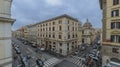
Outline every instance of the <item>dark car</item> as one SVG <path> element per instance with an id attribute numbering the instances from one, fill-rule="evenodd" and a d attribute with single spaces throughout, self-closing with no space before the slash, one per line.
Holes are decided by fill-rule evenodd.
<path id="1" fill-rule="evenodd" d="M 31 55 L 27 55 L 27 59 L 31 59 Z"/>
<path id="2" fill-rule="evenodd" d="M 28 61 L 27 57 L 22 54 L 20 56 L 22 64 L 22 67 L 30 67 Z"/>
<path id="3" fill-rule="evenodd" d="M 17 54 L 21 54 L 21 52 L 19 48 L 17 47 L 15 47 L 15 50 Z"/>
<path id="4" fill-rule="evenodd" d="M 38 48 L 37 47 L 36 45 L 38 44 L 32 44 L 30 45 L 34 48 Z"/>
<path id="5" fill-rule="evenodd" d="M 30 67 L 26 57 L 23 57 L 22 62 L 24 67 Z"/>
<path id="6" fill-rule="evenodd" d="M 25 41 L 22 43 L 25 45 L 27 45 L 27 42 Z"/>
<path id="7" fill-rule="evenodd" d="M 37 58 L 36 63 L 39 67 L 43 67 L 44 66 L 44 62 L 40 59 L 38 59 Z"/>

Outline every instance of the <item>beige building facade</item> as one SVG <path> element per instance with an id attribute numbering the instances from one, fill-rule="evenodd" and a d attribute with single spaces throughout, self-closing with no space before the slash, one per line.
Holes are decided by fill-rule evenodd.
<path id="1" fill-rule="evenodd" d="M 103 11 L 103 16 L 102 23 L 103 25 L 102 34 L 103 32 L 102 37 L 102 42 L 103 40 L 102 45 L 102 53 L 103 57 L 102 60 L 103 58 L 102 65 L 103 67 L 108 64 L 112 67 L 120 67 L 120 0 L 100 0 L 100 4 L 101 8 Z"/>
<path id="2" fill-rule="evenodd" d="M 27 39 L 29 42 L 37 44 L 37 25 L 35 24 L 30 24 L 32 25 L 28 25 L 28 38 Z"/>
<path id="3" fill-rule="evenodd" d="M 11 19 L 11 6 L 12 0 L 0 0 L 0 67 L 12 67 L 12 49 L 11 40 L 12 36 L 11 34 L 12 30 L 11 32 L 11 27 L 13 23 L 15 20 Z"/>
<path id="4" fill-rule="evenodd" d="M 95 29 L 91 26 L 93 25 L 89 22 L 88 18 L 86 22 L 83 26 L 82 29 L 82 43 L 90 45 L 92 44 L 96 37 L 95 34 Z"/>
<path id="5" fill-rule="evenodd" d="M 81 32 L 81 31 L 78 32 L 78 29 L 79 25 L 82 25 L 78 23 L 80 23 L 78 20 L 67 15 L 62 15 L 51 19 L 49 19 L 48 20 L 38 23 L 37 26 L 37 32 L 38 30 L 37 35 L 37 44 L 41 45 L 40 46 L 45 48 L 46 50 L 54 52 L 61 55 L 66 56 L 71 53 L 74 52 L 78 45 L 82 41 L 78 40 L 78 33 Z"/>

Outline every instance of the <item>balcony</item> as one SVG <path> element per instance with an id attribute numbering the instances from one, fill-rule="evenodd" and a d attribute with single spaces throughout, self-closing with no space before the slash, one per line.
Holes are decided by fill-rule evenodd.
<path id="1" fill-rule="evenodd" d="M 120 48 L 120 43 L 116 43 L 110 42 L 102 42 L 102 45 L 106 45 L 113 46 L 119 46 Z"/>

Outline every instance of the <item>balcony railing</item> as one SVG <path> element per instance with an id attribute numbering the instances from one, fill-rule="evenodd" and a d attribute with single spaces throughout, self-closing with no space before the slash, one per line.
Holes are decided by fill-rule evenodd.
<path id="1" fill-rule="evenodd" d="M 115 46 L 120 46 L 120 43 L 116 43 L 110 42 L 102 42 L 102 45 L 106 45 Z"/>

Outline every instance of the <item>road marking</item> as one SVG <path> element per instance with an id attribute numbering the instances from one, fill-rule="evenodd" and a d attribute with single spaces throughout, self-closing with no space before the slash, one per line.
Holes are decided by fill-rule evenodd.
<path id="1" fill-rule="evenodd" d="M 27 51 L 26 51 L 27 54 L 31 52 Z"/>
<path id="2" fill-rule="evenodd" d="M 30 65 L 32 66 L 30 67 L 34 67 L 37 66 L 36 63 L 34 63 Z"/>
<path id="3" fill-rule="evenodd" d="M 22 65 L 23 64 L 19 64 L 18 66 L 17 64 L 17 67 L 21 67 Z"/>
<path id="4" fill-rule="evenodd" d="M 27 48 L 30 52 L 34 53 L 34 51 L 32 49 L 28 48 Z"/>

